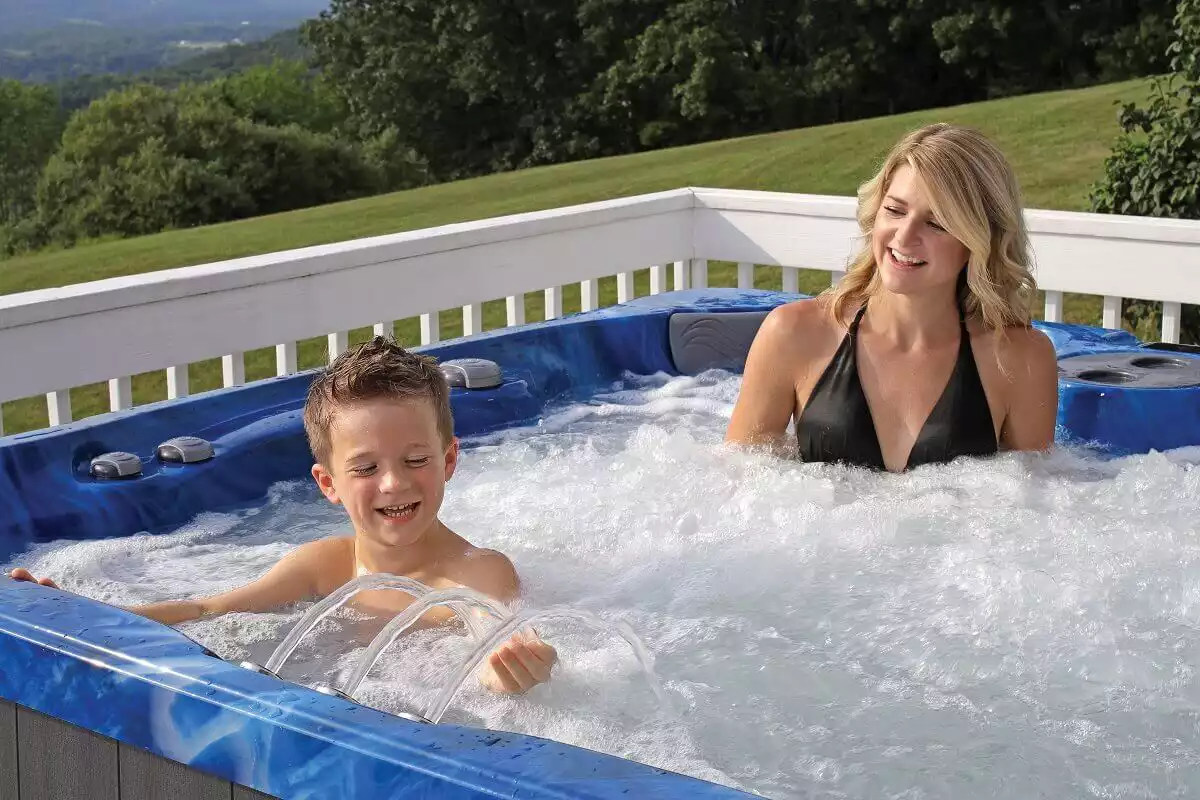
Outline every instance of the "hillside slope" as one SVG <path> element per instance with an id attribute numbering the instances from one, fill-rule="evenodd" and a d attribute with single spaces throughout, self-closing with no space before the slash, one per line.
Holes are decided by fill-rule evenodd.
<path id="1" fill-rule="evenodd" d="M 936 120 L 976 126 L 994 139 L 1013 162 L 1031 207 L 1086 210 L 1089 187 L 1101 176 L 1103 163 L 1117 134 L 1117 102 L 1144 99 L 1149 82 L 1134 81 L 1079 90 L 1040 94 L 716 142 L 626 156 L 517 171 L 248 220 L 30 255 L 0 263 L 0 294 L 437 225 L 688 186 L 701 186 L 852 195 L 891 145 L 910 129 Z"/>

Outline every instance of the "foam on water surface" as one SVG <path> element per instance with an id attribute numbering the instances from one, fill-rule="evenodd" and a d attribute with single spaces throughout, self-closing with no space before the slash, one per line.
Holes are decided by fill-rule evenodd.
<path id="1" fill-rule="evenodd" d="M 1003 455 L 892 475 L 735 452 L 720 445 L 740 380 L 715 371 L 695 378 L 632 378 L 594 401 L 562 409 L 534 427 L 468 441 L 442 513 L 447 524 L 475 543 L 508 553 L 523 576 L 526 608 L 569 605 L 629 623 L 650 650 L 674 710 L 660 710 L 626 642 L 581 625 L 558 622 L 538 629 L 561 653 L 553 681 L 522 697 L 496 696 L 469 681 L 443 720 L 534 734 L 626 757 L 775 797 L 1182 797 L 1200 794 L 1200 469 L 1197 449 L 1106 461 L 1081 453 Z M 213 593 L 252 580 L 298 543 L 347 530 L 342 511 L 321 499 L 310 483 L 278 485 L 262 508 L 231 514 L 205 514 L 174 535 L 44 546 L 19 561 L 68 588 L 110 602 L 127 604 Z M 457 631 L 425 630 L 407 635 L 384 654 L 357 694 L 361 701 L 390 711 L 426 708 L 473 644 Z M 284 677 L 308 683 L 345 681 L 371 638 L 351 611 L 318 625 L 283 668 Z M 309 604 L 275 614 L 238 614 L 180 627 L 223 656 L 264 661 Z"/>

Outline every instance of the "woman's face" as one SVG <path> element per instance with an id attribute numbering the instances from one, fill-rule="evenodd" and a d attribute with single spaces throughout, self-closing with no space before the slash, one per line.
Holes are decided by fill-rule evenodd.
<path id="1" fill-rule="evenodd" d="M 872 242 L 874 256 L 884 288 L 898 294 L 920 294 L 944 290 L 955 285 L 961 270 L 965 268 L 969 253 L 966 247 L 942 228 L 932 211 L 922 186 L 911 166 L 904 164 L 895 171 L 875 218 Z"/>

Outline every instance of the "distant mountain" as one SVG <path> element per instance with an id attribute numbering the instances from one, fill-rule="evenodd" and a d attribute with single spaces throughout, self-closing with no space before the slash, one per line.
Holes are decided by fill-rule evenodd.
<path id="1" fill-rule="evenodd" d="M 0 0 L 0 18 L 4 34 L 55 26 L 68 21 L 85 21 L 110 26 L 147 28 L 191 24 L 215 24 L 232 25 L 246 22 L 286 27 L 313 16 L 328 7 L 328 0 Z"/>
<path id="2" fill-rule="evenodd" d="M 76 23 L 63 23 L 52 28 L 0 33 L 0 77 L 39 83 L 58 82 L 87 76 L 110 75 L 127 75 L 171 67 L 200 56 L 210 56 L 217 62 L 227 61 L 231 56 L 222 51 L 267 39 L 278 32 L 280 26 L 246 21 L 238 24 L 195 23 L 161 27 L 139 27 Z"/>
<path id="3" fill-rule="evenodd" d="M 242 71 L 256 65 L 268 64 L 277 59 L 308 61 L 309 53 L 300 40 L 298 29 L 292 28 L 277 33 L 263 40 L 239 45 L 232 45 L 200 54 L 166 67 L 123 73 L 92 73 L 55 81 L 53 85 L 59 97 L 60 106 L 68 112 L 85 106 L 110 91 L 138 83 L 148 83 L 167 88 L 173 88 L 185 82 L 206 82 Z"/>

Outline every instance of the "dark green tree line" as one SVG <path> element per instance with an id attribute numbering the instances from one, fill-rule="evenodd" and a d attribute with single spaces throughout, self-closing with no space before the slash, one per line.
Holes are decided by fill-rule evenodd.
<path id="1" fill-rule="evenodd" d="M 1049 0 L 1025 4 L 1000 0 L 508 0 L 333 0 L 329 9 L 304 27 L 304 36 L 324 74 L 365 127 L 391 128 L 427 162 L 438 179 L 714 139 L 1128 77 L 1166 68 L 1163 53 L 1174 3 L 1170 0 L 1099 0 L 1089 3 Z"/>

